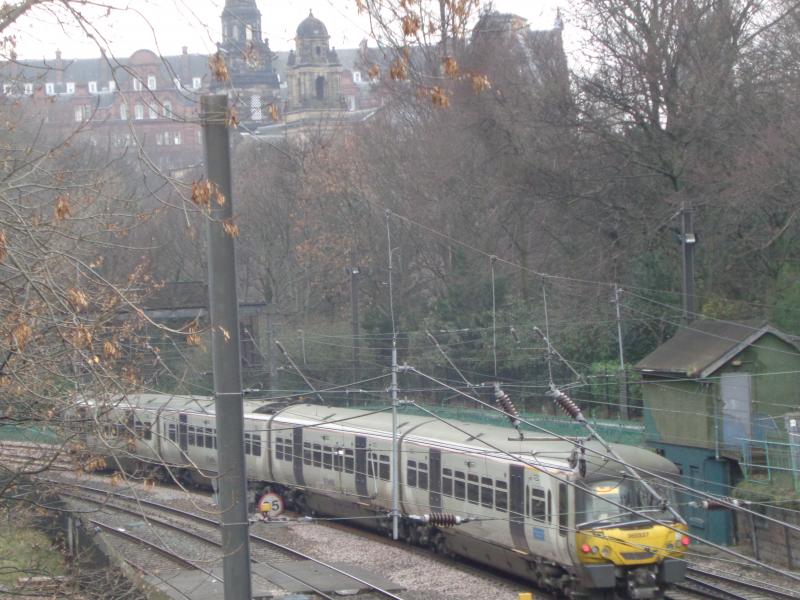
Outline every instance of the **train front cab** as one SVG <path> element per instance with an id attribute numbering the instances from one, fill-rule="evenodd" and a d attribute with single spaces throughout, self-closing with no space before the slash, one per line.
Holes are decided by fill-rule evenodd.
<path id="1" fill-rule="evenodd" d="M 667 511 L 648 498 L 641 485 L 632 480 L 623 478 L 614 480 L 606 479 L 584 482 L 567 490 L 568 504 L 575 509 L 569 511 L 570 545 L 580 589 L 586 598 L 616 597 L 638 599 L 661 598 L 668 585 L 684 580 L 686 565 L 682 558 L 689 543 L 685 525 L 679 522 Z M 623 511 L 603 498 L 627 506 L 635 506 L 637 511 L 657 520 L 659 523 Z M 582 491 L 582 487 L 591 490 L 596 496 Z"/>

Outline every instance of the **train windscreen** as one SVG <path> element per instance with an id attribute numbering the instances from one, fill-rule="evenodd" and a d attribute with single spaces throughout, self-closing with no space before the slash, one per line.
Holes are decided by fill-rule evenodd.
<path id="1" fill-rule="evenodd" d="M 652 495 L 642 484 L 635 480 L 622 478 L 618 480 L 602 480 L 582 483 L 576 491 L 576 522 L 578 528 L 590 527 L 594 528 L 640 524 L 654 521 L 674 521 L 674 516 L 666 508 L 663 502 Z M 675 492 L 661 482 L 648 482 L 664 500 L 675 506 Z"/>

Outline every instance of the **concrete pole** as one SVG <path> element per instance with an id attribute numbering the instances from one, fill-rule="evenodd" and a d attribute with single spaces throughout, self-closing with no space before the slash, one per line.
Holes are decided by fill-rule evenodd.
<path id="1" fill-rule="evenodd" d="M 619 359 L 620 365 L 619 376 L 618 380 L 619 386 L 619 412 L 621 420 L 629 420 L 629 415 L 627 393 L 627 380 L 625 368 L 624 357 L 622 328 L 619 297 L 620 293 L 619 287 L 615 284 L 614 295 L 614 301 L 616 309 L 616 316 L 618 336 Z"/>
<path id="2" fill-rule="evenodd" d="M 208 276 L 216 421 L 217 430 L 219 477 L 219 499 L 223 560 L 224 600 L 252 600 L 251 585 L 246 479 L 243 440 L 243 398 L 241 381 L 240 344 L 234 238 L 224 231 L 223 223 L 232 217 L 232 194 L 228 118 L 228 100 L 226 95 L 203 95 L 201 99 L 201 116 L 205 153 L 205 163 L 208 180 L 225 198 L 220 206 L 213 193 L 210 201 L 208 235 Z"/>
<path id="3" fill-rule="evenodd" d="M 682 232 L 681 240 L 683 252 L 682 254 L 683 270 L 683 316 L 685 323 L 689 324 L 694 320 L 695 316 L 694 264 L 694 249 L 696 241 L 692 220 L 692 209 L 688 204 L 684 203 L 681 210 L 682 220 Z"/>

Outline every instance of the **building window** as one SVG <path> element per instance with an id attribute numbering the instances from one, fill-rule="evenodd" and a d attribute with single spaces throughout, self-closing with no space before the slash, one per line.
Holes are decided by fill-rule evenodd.
<path id="1" fill-rule="evenodd" d="M 362 81 L 362 76 L 360 72 L 361 71 L 353 71 L 353 82 L 356 83 L 361 83 Z"/>
<path id="2" fill-rule="evenodd" d="M 157 81 L 155 76 L 150 74 L 147 78 L 147 87 L 151 90 L 156 90 L 157 88 Z"/>
<path id="3" fill-rule="evenodd" d="M 164 117 L 167 118 L 171 118 L 173 117 L 172 108 L 171 102 L 167 101 L 163 103 L 163 109 Z"/>
<path id="4" fill-rule="evenodd" d="M 108 83 L 108 88 L 109 92 L 114 92 L 116 89 L 116 82 L 112 80 L 111 79 Z"/>
<path id="5" fill-rule="evenodd" d="M 173 81 L 174 85 L 176 89 L 181 89 L 181 83 L 179 78 L 174 78 Z"/>
<path id="6" fill-rule="evenodd" d="M 11 95 L 12 91 L 12 85 L 7 83 L 3 83 L 3 93 L 6 95 Z"/>
<path id="7" fill-rule="evenodd" d="M 75 107 L 74 112 L 74 118 L 76 122 L 81 122 L 83 119 L 83 112 L 82 107 L 77 106 L 79 107 Z"/>
<path id="8" fill-rule="evenodd" d="M 33 93 L 33 84 L 31 83 L 25 83 L 24 86 L 24 91 L 25 95 L 32 95 Z"/>
<path id="9" fill-rule="evenodd" d="M 320 46 L 316 46 L 315 50 L 318 57 L 321 56 L 321 48 Z"/>
<path id="10" fill-rule="evenodd" d="M 46 95 L 50 95 L 51 96 L 55 94 L 55 88 L 54 83 L 50 82 L 49 82 L 45 84 L 45 91 Z"/>
<path id="11" fill-rule="evenodd" d="M 201 88 L 201 78 L 199 77 L 193 77 L 192 80 L 192 89 L 196 90 Z"/>
<path id="12" fill-rule="evenodd" d="M 89 81 L 88 84 L 88 89 L 89 93 L 94 94 L 98 93 L 97 92 L 97 82 L 95 81 Z"/>
<path id="13" fill-rule="evenodd" d="M 140 104 L 136 104 L 135 107 L 135 111 L 134 116 L 136 120 L 140 120 L 144 119 L 144 107 Z"/>
<path id="14" fill-rule="evenodd" d="M 74 94 L 75 92 L 75 83 L 73 82 L 67 82 L 66 85 L 66 93 L 69 94 Z"/>
<path id="15" fill-rule="evenodd" d="M 141 91 L 142 89 L 142 81 L 137 78 L 133 78 L 132 83 L 132 87 L 134 91 Z"/>
<path id="16" fill-rule="evenodd" d="M 127 111 L 127 105 L 124 103 L 122 103 L 119 108 L 120 118 L 122 120 L 127 120 L 128 116 Z"/>
<path id="17" fill-rule="evenodd" d="M 181 145 L 182 141 L 181 134 L 180 132 L 175 132 L 174 137 L 174 144 L 177 145 Z"/>
<path id="18" fill-rule="evenodd" d="M 158 117 L 158 113 L 155 107 L 151 106 L 149 106 L 149 118 L 152 119 L 157 119 Z"/>

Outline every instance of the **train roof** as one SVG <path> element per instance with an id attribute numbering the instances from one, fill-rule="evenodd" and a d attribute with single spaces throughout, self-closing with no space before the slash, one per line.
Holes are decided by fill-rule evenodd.
<path id="1" fill-rule="evenodd" d="M 398 429 L 401 435 L 407 432 L 406 442 L 423 441 L 451 447 L 466 447 L 491 455 L 506 457 L 510 454 L 525 462 L 544 467 L 572 470 L 570 460 L 575 450 L 578 438 L 564 438 L 527 429 L 522 440 L 513 428 L 464 422 L 451 419 L 443 420 L 431 415 L 410 415 L 405 408 L 398 418 Z M 289 406 L 279 412 L 278 418 L 283 416 L 315 423 L 326 423 L 366 430 L 378 431 L 387 434 L 391 431 L 391 413 L 387 410 L 381 412 L 308 404 Z M 628 445 L 612 444 L 612 448 L 624 462 L 648 471 L 670 476 L 678 474 L 678 470 L 673 463 L 652 451 Z M 591 479 L 620 477 L 624 471 L 623 465 L 614 460 L 605 458 L 607 452 L 597 440 L 585 441 L 586 477 Z"/>
<path id="2" fill-rule="evenodd" d="M 538 432 L 524 426 L 523 440 L 512 427 L 471 423 L 450 419 L 444 420 L 429 414 L 420 414 L 419 408 L 401 408 L 398 420 L 398 430 L 407 443 L 428 443 L 505 458 L 510 454 L 523 462 L 546 468 L 572 470 L 571 461 L 579 438 L 565 438 Z M 388 406 L 383 411 L 367 410 L 316 404 L 289 404 L 282 402 L 247 399 L 244 407 L 246 418 L 272 418 L 312 425 L 321 425 L 389 435 L 391 431 L 391 414 Z M 160 394 L 133 394 L 118 399 L 120 408 L 136 407 L 152 410 L 182 411 L 213 415 L 215 411 L 214 399 L 210 397 Z M 678 469 L 673 463 L 649 450 L 623 444 L 612 444 L 612 448 L 624 462 L 645 470 L 668 476 L 678 475 Z M 619 462 L 605 458 L 606 453 L 601 444 L 595 440 L 585 441 L 586 477 L 591 479 L 620 477 L 624 470 Z M 413 410 L 419 414 L 409 414 Z"/>

